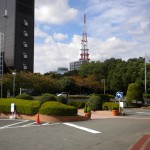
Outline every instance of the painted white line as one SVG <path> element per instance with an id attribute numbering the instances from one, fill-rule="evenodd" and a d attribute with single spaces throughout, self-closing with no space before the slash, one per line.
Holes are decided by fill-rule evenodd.
<path id="1" fill-rule="evenodd" d="M 28 124 L 22 126 L 22 127 L 31 126 L 31 125 L 36 123 L 37 122 L 33 122 Z"/>
<path id="2" fill-rule="evenodd" d="M 13 121 L 11 120 L 18 121 L 25 121 L 21 119 L 14 119 L 4 118 L 0 118 L 0 122 L 2 120 Z M 28 121 L 29 121 L 29 120 L 28 119 Z"/>
<path id="3" fill-rule="evenodd" d="M 26 122 L 30 121 L 29 120 L 25 120 L 25 121 L 20 122 L 8 125 L 1 127 L 0 128 L 1 129 L 7 128 L 12 126 L 15 125 L 20 124 Z"/>
<path id="4" fill-rule="evenodd" d="M 98 134 L 96 133 L 101 133 L 101 132 L 91 129 L 84 127 L 80 126 L 70 123 L 62 123 L 64 124 L 72 127 L 86 131 L 91 133 Z"/>
<path id="5" fill-rule="evenodd" d="M 49 125 L 49 122 L 42 124 L 42 125 L 46 126 L 44 125 Z"/>
<path id="6" fill-rule="evenodd" d="M 150 118 L 146 117 L 148 118 L 141 117 L 143 118 L 137 117 L 133 117 L 123 116 L 119 116 L 121 117 L 116 117 L 116 119 L 132 119 L 145 120 L 150 120 Z"/>
<path id="7" fill-rule="evenodd" d="M 142 114 L 146 114 L 150 115 L 150 113 L 148 112 L 137 112 L 135 113 Z"/>
<path id="8" fill-rule="evenodd" d="M 51 125 L 57 125 L 61 123 L 50 123 L 52 124 L 48 124 Z"/>
<path id="9" fill-rule="evenodd" d="M 1 129 L 7 129 L 5 128 L 10 129 L 8 128 L 12 129 L 15 128 L 13 129 L 17 128 L 21 128 L 30 127 L 35 127 L 44 126 L 48 125 L 46 126 L 50 125 L 49 126 L 60 124 L 61 123 L 55 123 L 49 124 L 49 121 L 48 123 L 40 124 L 36 124 L 36 122 L 33 122 L 25 125 L 19 126 L 4 126 L 6 127 Z M 22 121 L 22 123 L 23 123 L 23 122 Z"/>
<path id="10" fill-rule="evenodd" d="M 48 122 L 40 125 L 46 126 L 46 125 L 50 126 L 53 125 L 57 125 L 61 123 L 52 123 Z"/>

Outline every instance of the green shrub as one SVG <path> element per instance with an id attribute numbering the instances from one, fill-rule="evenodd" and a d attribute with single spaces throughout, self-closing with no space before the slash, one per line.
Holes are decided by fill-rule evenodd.
<path id="1" fill-rule="evenodd" d="M 99 96 L 102 101 L 103 99 L 103 102 L 107 102 L 111 101 L 111 99 L 115 98 L 115 96 L 108 94 L 93 94 L 90 96 L 94 95 Z"/>
<path id="2" fill-rule="evenodd" d="M 17 96 L 14 98 L 18 99 L 31 100 L 33 100 L 33 97 L 31 95 L 27 94 L 21 94 Z"/>
<path id="3" fill-rule="evenodd" d="M 96 111 L 94 110 L 99 110 L 103 107 L 102 106 L 103 101 L 101 100 L 99 96 L 93 95 L 89 98 L 89 99 L 87 103 L 91 108 L 91 110 Z"/>
<path id="4" fill-rule="evenodd" d="M 77 115 L 77 109 L 75 107 L 67 105 L 57 102 L 44 102 L 46 103 L 42 104 L 41 108 L 40 108 L 38 113 L 41 114 L 45 115 L 60 116 L 72 116 Z"/>
<path id="5" fill-rule="evenodd" d="M 143 97 L 146 98 L 150 98 L 150 94 L 143 94 Z"/>
<path id="6" fill-rule="evenodd" d="M 103 102 L 102 109 L 105 110 L 115 110 L 113 109 L 119 110 L 119 104 L 118 103 L 110 102 L 105 102 L 104 104 Z"/>
<path id="7" fill-rule="evenodd" d="M 39 101 L 31 100 L 33 101 L 28 100 L 24 100 L 20 99 L 8 98 L 10 99 L 4 99 L 0 100 L 0 112 L 3 113 L 10 113 L 11 111 L 11 103 L 14 103 L 16 107 L 16 111 L 17 113 L 26 114 L 30 115 L 35 114 L 37 113 L 40 107 L 41 103 Z"/>
<path id="8" fill-rule="evenodd" d="M 56 96 L 55 95 L 46 93 L 47 94 L 43 94 L 41 97 L 40 96 L 38 100 L 43 103 L 49 101 L 56 101 Z"/>
<path id="9" fill-rule="evenodd" d="M 141 101 L 143 102 L 143 90 L 141 84 L 137 83 L 133 83 L 129 85 L 128 88 L 126 96 L 126 99 L 127 103 L 131 104 L 132 102 L 132 100 Z"/>
<path id="10" fill-rule="evenodd" d="M 85 102 L 77 101 L 72 101 L 68 103 L 68 104 L 77 108 L 77 109 L 82 108 L 85 106 Z"/>
<path id="11" fill-rule="evenodd" d="M 88 112 L 87 111 L 87 105 L 85 105 L 84 108 L 84 113 Z"/>
<path id="12" fill-rule="evenodd" d="M 108 94 L 101 94 L 99 95 L 101 99 L 105 102 L 107 102 L 111 101 L 111 98 L 112 100 L 115 96 Z"/>
<path id="13" fill-rule="evenodd" d="M 62 96 L 57 96 L 56 98 L 57 102 L 64 103 L 62 104 L 67 104 L 68 102 L 67 98 L 66 98 Z"/>
<path id="14" fill-rule="evenodd" d="M 82 100 L 87 99 L 89 98 L 89 96 L 79 95 L 69 95 L 69 99 L 73 99 L 71 100 L 76 99 L 74 100 L 80 99 L 84 99 Z"/>
<path id="15" fill-rule="evenodd" d="M 90 113 L 91 111 L 91 110 L 90 106 L 86 104 L 84 108 L 84 113 Z"/>

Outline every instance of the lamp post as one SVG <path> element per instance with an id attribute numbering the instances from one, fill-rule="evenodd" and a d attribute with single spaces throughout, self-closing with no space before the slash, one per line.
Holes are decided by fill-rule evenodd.
<path id="1" fill-rule="evenodd" d="M 15 84 L 16 72 L 14 72 L 12 73 L 13 77 L 13 99 L 15 96 Z"/>
<path id="2" fill-rule="evenodd" d="M 1 33 L 0 31 L 0 79 L 1 93 L 1 97 L 2 99 L 3 87 L 3 61 L 4 57 L 3 59 L 4 49 L 4 33 Z"/>
<path id="3" fill-rule="evenodd" d="M 104 85 L 104 95 L 105 93 L 105 79 L 102 79 L 101 81 Z"/>

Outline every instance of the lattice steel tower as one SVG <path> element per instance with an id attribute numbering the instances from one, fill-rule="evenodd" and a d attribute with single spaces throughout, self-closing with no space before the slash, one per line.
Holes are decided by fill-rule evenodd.
<path id="1" fill-rule="evenodd" d="M 88 46 L 87 42 L 88 44 L 87 35 L 86 22 L 86 16 L 84 13 L 84 24 L 82 38 L 81 43 L 82 47 L 80 56 L 81 56 L 80 60 L 90 61 L 88 60 L 90 60 L 89 57 L 88 51 L 89 51 Z"/>

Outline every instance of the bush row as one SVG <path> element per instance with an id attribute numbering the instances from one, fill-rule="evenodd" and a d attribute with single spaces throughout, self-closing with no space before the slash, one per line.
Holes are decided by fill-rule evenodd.
<path id="1" fill-rule="evenodd" d="M 83 108 L 85 106 L 85 102 L 77 101 L 71 101 L 67 104 L 75 107 L 78 108 L 76 109 Z"/>
<path id="2" fill-rule="evenodd" d="M 47 102 L 43 104 L 39 110 L 39 112 L 37 113 L 45 115 L 62 116 L 72 116 L 77 115 L 77 109 L 75 107 L 67 105 L 57 102 Z"/>
<path id="3" fill-rule="evenodd" d="M 10 113 L 11 111 L 11 103 L 15 103 L 15 108 L 17 113 L 26 114 L 36 114 L 38 111 L 40 107 L 41 103 L 38 101 L 31 100 L 33 101 L 28 100 L 24 100 L 18 99 L 10 98 L 8 99 L 4 99 L 0 100 L 0 112 L 3 113 L 1 112 L 6 113 Z"/>
<path id="4" fill-rule="evenodd" d="M 17 113 L 19 113 L 29 115 L 40 113 L 41 114 L 47 115 L 62 116 L 68 116 L 77 115 L 77 109 L 75 107 L 63 104 L 59 102 L 46 102 L 42 104 L 40 101 L 30 100 L 24 100 L 18 99 L 11 98 L 7 99 L 4 99 L 0 100 L 0 113 L 10 113 L 11 111 L 11 103 L 15 103 L 15 109 Z"/>
<path id="5" fill-rule="evenodd" d="M 60 102 L 64 104 L 68 104 L 66 103 L 68 102 L 66 98 L 61 96 L 58 97 L 52 94 L 46 93 L 44 94 L 38 98 L 36 99 L 42 103 L 49 101 L 56 101 Z M 15 97 L 17 99 L 29 100 L 33 100 L 33 97 L 31 95 L 27 94 L 21 94 Z"/>
<path id="6" fill-rule="evenodd" d="M 104 104 L 103 102 L 102 109 L 105 110 L 113 110 L 114 109 L 119 110 L 119 104 L 118 103 L 110 102 L 105 102 Z"/>
<path id="7" fill-rule="evenodd" d="M 69 99 L 84 99 L 82 100 L 87 99 L 91 96 L 78 95 L 69 95 Z"/>
<path id="8" fill-rule="evenodd" d="M 150 98 L 150 94 L 143 94 L 143 97 L 146 98 Z"/>
<path id="9" fill-rule="evenodd" d="M 15 97 L 17 99 L 32 100 L 33 100 L 33 97 L 31 95 L 24 93 L 25 94 L 21 94 Z"/>

